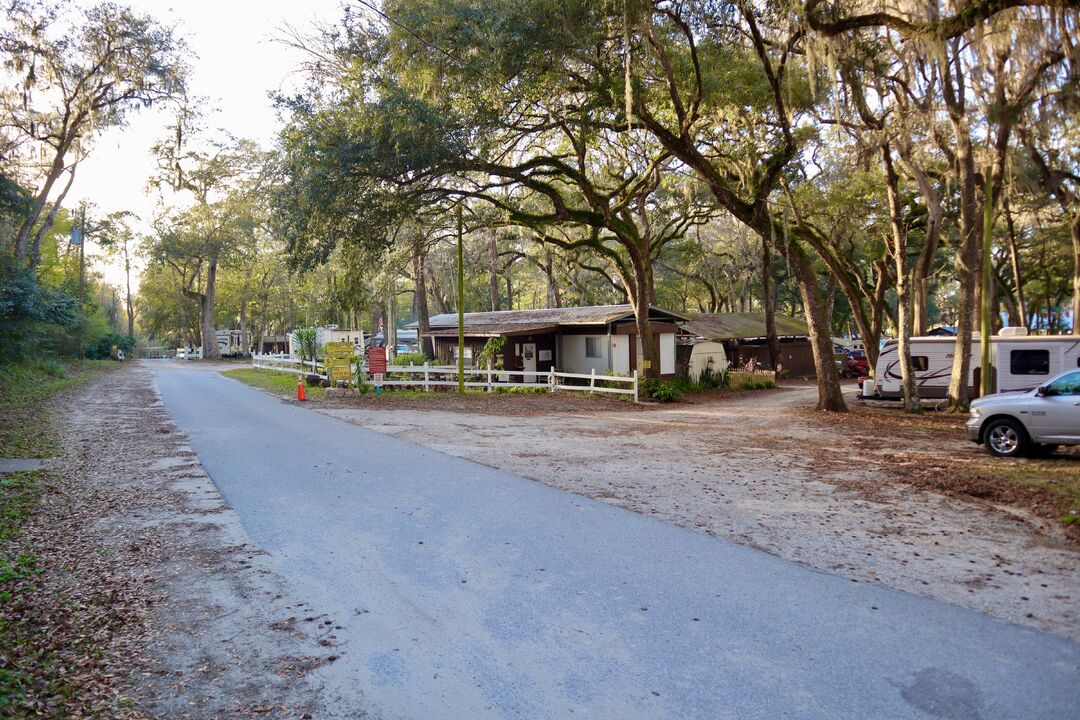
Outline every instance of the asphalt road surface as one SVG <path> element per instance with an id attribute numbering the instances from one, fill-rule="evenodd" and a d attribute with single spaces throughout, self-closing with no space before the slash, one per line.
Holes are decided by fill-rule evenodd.
<path id="1" fill-rule="evenodd" d="M 328 708 L 360 697 L 372 718 L 732 718 L 847 718 L 1052 719 L 1077 718 L 1080 706 L 1080 644 L 924 598 L 844 579 L 348 424 L 262 393 L 207 370 L 158 366 L 157 379 L 167 407 L 254 541 L 272 556 L 275 568 L 342 629 L 334 632 L 340 659 L 319 669 Z"/>

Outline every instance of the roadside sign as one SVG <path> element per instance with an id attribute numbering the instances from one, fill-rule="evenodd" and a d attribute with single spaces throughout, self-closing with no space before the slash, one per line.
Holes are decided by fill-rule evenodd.
<path id="1" fill-rule="evenodd" d="M 354 345 L 349 342 L 331 342 L 325 344 L 325 365 L 328 379 L 331 384 L 339 382 L 350 382 L 352 378 L 352 362 L 354 354 Z"/>
<path id="2" fill-rule="evenodd" d="M 386 348 L 373 347 L 368 350 L 368 359 L 369 371 L 372 375 L 379 374 L 385 374 L 387 369 L 387 363 Z"/>
<path id="3" fill-rule="evenodd" d="M 70 235 L 70 245 L 81 245 L 83 240 L 83 233 L 82 229 L 77 226 L 73 226 L 71 230 Z"/>

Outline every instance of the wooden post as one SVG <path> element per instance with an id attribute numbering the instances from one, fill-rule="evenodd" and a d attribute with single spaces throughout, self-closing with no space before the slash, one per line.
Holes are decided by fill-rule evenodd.
<path id="1" fill-rule="evenodd" d="M 639 383 L 638 372 L 636 368 L 633 373 L 633 393 L 634 403 L 639 403 Z"/>
<path id="2" fill-rule="evenodd" d="M 591 372 L 590 387 L 591 390 L 595 389 L 595 378 L 596 372 L 595 368 L 591 368 Z"/>
<path id="3" fill-rule="evenodd" d="M 493 363 L 490 359 L 488 363 L 487 374 L 487 392 L 489 393 L 493 392 L 492 378 L 493 376 Z"/>
<path id="4" fill-rule="evenodd" d="M 549 391 L 553 393 L 557 391 L 556 380 L 553 369 L 549 369 L 548 377 Z"/>
<path id="5" fill-rule="evenodd" d="M 424 367 L 424 374 L 423 389 L 425 392 L 429 391 L 429 382 L 430 362 L 425 360 Z"/>
<path id="6" fill-rule="evenodd" d="M 458 333 L 458 391 L 460 395 L 465 395 L 464 364 L 464 307 L 463 303 L 464 285 L 463 262 L 463 230 L 462 207 L 459 201 L 457 208 L 457 277 Z"/>

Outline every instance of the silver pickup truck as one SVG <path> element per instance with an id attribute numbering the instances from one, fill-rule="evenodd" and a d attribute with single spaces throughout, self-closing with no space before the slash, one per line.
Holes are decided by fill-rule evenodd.
<path id="1" fill-rule="evenodd" d="M 1072 370 L 1060 374 L 1032 390 L 1021 392 L 1009 392 L 985 396 L 972 402 L 971 415 L 966 424 L 969 440 L 986 446 L 994 456 L 1015 457 L 1030 453 L 1047 455 L 1061 445 L 1080 445 L 1080 370 Z"/>

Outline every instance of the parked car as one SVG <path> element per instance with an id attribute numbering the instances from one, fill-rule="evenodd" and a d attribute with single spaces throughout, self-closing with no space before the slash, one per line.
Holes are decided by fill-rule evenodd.
<path id="1" fill-rule="evenodd" d="M 864 351 L 852 349 L 848 351 L 848 355 L 851 361 L 851 367 L 856 371 L 858 376 L 861 377 L 868 375 L 869 367 L 868 359 Z"/>
<path id="2" fill-rule="evenodd" d="M 839 344 L 834 344 L 834 361 L 841 377 L 855 377 L 851 359 L 846 348 Z"/>
<path id="3" fill-rule="evenodd" d="M 1049 453 L 1061 445 L 1080 445 L 1080 370 L 1070 370 L 1056 376 L 1049 381 L 1031 390 L 990 395 L 974 400 L 971 405 L 971 415 L 966 425 L 969 440 L 986 446 L 992 455 L 1004 457 L 1015 457 L 1030 453 Z"/>

